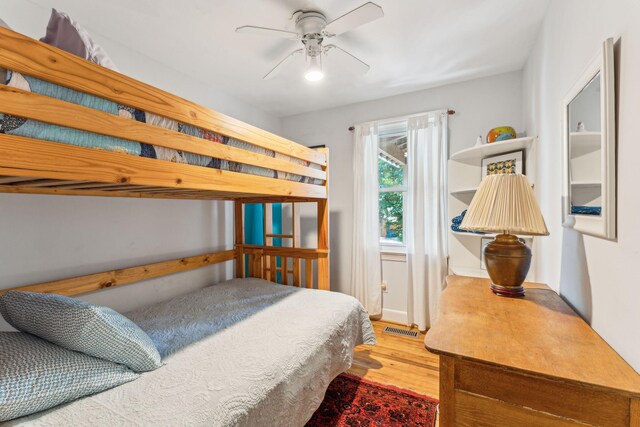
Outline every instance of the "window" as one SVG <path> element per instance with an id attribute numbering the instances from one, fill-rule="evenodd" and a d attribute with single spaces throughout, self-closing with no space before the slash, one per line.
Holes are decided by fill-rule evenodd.
<path id="1" fill-rule="evenodd" d="M 407 125 L 405 121 L 380 125 L 379 130 L 378 161 L 379 197 L 380 241 L 384 250 L 393 247 L 398 248 L 404 246 L 405 229 L 404 224 L 407 189 L 406 177 L 407 173 Z"/>

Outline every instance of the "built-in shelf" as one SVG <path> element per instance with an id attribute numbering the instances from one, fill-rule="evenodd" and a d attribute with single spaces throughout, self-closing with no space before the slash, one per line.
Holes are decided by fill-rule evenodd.
<path id="1" fill-rule="evenodd" d="M 596 187 L 601 187 L 602 183 L 598 181 L 573 181 L 575 182 L 571 182 L 571 187 L 583 188 Z"/>
<path id="2" fill-rule="evenodd" d="M 570 132 L 570 134 L 569 134 L 572 138 L 576 137 L 577 138 L 600 138 L 601 136 L 601 132 Z"/>
<path id="3" fill-rule="evenodd" d="M 479 268 L 465 267 L 451 266 L 450 269 L 451 273 L 455 275 L 462 276 L 489 278 L 489 276 L 486 270 Z"/>
<path id="4" fill-rule="evenodd" d="M 485 237 L 492 238 L 496 236 L 498 234 L 493 233 L 479 234 L 478 233 L 464 232 L 455 231 L 451 230 L 451 233 L 455 235 L 467 237 Z"/>
<path id="5" fill-rule="evenodd" d="M 477 187 L 473 187 L 475 188 L 469 188 L 456 190 L 452 190 L 450 193 L 451 195 L 456 196 L 466 195 L 475 193 L 477 191 Z"/>
<path id="6" fill-rule="evenodd" d="M 468 209 L 469 203 L 476 194 L 482 173 L 482 160 L 488 157 L 525 149 L 529 155 L 534 145 L 535 137 L 524 137 L 515 139 L 476 146 L 453 153 L 450 157 L 448 164 L 449 201 L 448 206 L 449 221 L 460 214 L 464 209 Z M 487 271 L 481 268 L 482 250 L 482 238 L 493 240 L 498 233 L 479 234 L 449 230 L 449 274 L 477 277 L 488 278 Z M 530 247 L 534 241 L 532 236 L 521 236 Z"/>
<path id="7" fill-rule="evenodd" d="M 580 157 L 600 150 L 601 146 L 601 132 L 574 132 L 570 134 L 570 146 L 572 159 Z"/>
<path id="8" fill-rule="evenodd" d="M 568 135 L 570 135 L 570 140 L 572 144 L 577 144 L 594 145 L 599 148 L 601 144 L 601 132 L 573 132 Z"/>
<path id="9" fill-rule="evenodd" d="M 467 232 L 462 232 L 450 230 L 452 234 L 459 236 L 468 237 L 480 237 L 493 238 L 497 236 L 497 233 L 490 233 L 482 234 Z M 522 239 L 533 239 L 533 236 L 519 236 L 521 235 L 517 236 Z"/>
<path id="10" fill-rule="evenodd" d="M 534 139 L 533 137 L 524 137 L 504 141 L 500 141 L 488 144 L 484 144 L 459 151 L 451 155 L 450 160 L 463 161 L 477 160 L 478 164 L 483 158 L 507 152 L 530 148 L 533 143 Z"/>
<path id="11" fill-rule="evenodd" d="M 468 188 L 450 191 L 450 195 L 457 197 L 470 195 L 474 194 L 477 190 L 477 186 L 472 188 Z M 531 184 L 532 189 L 534 186 L 534 184 Z M 599 184 L 600 183 L 596 184 L 599 185 Z"/>

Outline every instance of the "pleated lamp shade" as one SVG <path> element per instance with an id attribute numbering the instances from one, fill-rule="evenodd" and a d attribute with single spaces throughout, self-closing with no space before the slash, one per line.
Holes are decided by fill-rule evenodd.
<path id="1" fill-rule="evenodd" d="M 497 175 L 490 175 L 484 178 L 474 196 L 462 222 L 460 228 L 473 231 L 495 232 L 500 233 L 505 232 L 518 235 L 549 235 L 548 231 L 532 188 L 525 175 L 519 174 L 501 174 Z"/>

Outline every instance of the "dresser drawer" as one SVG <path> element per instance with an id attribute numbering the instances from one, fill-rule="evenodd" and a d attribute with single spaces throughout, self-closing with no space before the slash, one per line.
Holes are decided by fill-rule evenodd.
<path id="1" fill-rule="evenodd" d="M 461 405 L 478 398 L 472 396 L 483 396 L 493 403 L 497 410 L 500 408 L 512 414 L 526 413 L 530 416 L 536 412 L 550 414 L 589 425 L 630 426 L 630 400 L 622 395 L 578 385 L 520 373 L 480 363 L 456 360 L 455 364 L 454 379 L 456 394 L 456 414 L 463 409 Z M 488 405 L 484 400 L 481 405 Z M 549 425 L 566 425 L 550 423 Z M 518 411 L 515 407 L 523 409 Z"/>
<path id="2" fill-rule="evenodd" d="M 453 425 L 457 427 L 564 427 L 586 426 L 585 424 L 572 420 L 520 406 L 513 405 L 497 400 L 460 391 L 455 391 L 455 420 Z"/>

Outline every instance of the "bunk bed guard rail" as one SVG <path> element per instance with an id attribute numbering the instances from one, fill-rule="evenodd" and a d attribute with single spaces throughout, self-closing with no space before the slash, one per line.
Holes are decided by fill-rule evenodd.
<path id="1" fill-rule="evenodd" d="M 157 117 L 159 121 L 169 120 L 180 128 L 197 129 L 210 136 L 236 141 L 236 145 L 210 141 L 173 127 L 165 128 L 83 105 L 32 91 L 24 84 L 0 85 L 0 111 L 6 120 L 0 138 L 0 191 L 60 194 L 80 194 L 105 196 L 228 199 L 247 197 L 288 197 L 326 200 L 327 152 L 309 148 L 183 99 L 5 28 L 0 28 L 0 67 L 39 82 L 47 82 L 56 88 L 62 88 Z M 177 152 L 214 159 L 208 167 L 131 155 L 125 148 L 109 151 L 65 143 L 12 133 L 11 126 L 27 120 L 59 129 L 70 129 L 127 143 L 145 144 Z M 246 165 L 261 171 L 259 175 L 237 172 L 237 165 Z M 219 169 L 220 161 L 232 165 L 226 170 Z"/>

